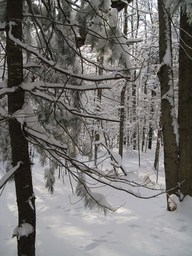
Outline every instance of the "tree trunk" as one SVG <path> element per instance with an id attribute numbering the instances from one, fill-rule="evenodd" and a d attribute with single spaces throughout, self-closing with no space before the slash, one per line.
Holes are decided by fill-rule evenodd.
<path id="1" fill-rule="evenodd" d="M 125 99 L 126 85 L 124 85 L 121 91 L 120 102 L 120 116 L 119 133 L 119 154 L 122 158 L 123 157 L 123 153 L 124 139 L 124 128 L 125 112 Z"/>
<path id="2" fill-rule="evenodd" d="M 132 136 L 133 150 L 136 150 L 137 148 L 137 128 L 136 121 L 137 123 L 136 103 L 137 105 L 136 98 L 136 85 L 134 82 L 132 85 L 132 121 L 134 124 L 134 126 Z M 135 75 L 136 77 L 136 72 Z"/>
<path id="3" fill-rule="evenodd" d="M 180 38 L 179 61 L 179 108 L 178 112 L 179 132 L 179 181 L 181 184 L 181 191 L 184 196 L 188 195 L 192 196 L 192 50 L 191 45 L 192 47 L 192 24 L 189 24 L 187 14 L 181 10 L 180 21 Z"/>
<path id="4" fill-rule="evenodd" d="M 20 167 L 14 175 L 18 210 L 18 227 L 22 228 L 22 224 L 27 223 L 33 227 L 33 232 L 27 236 L 17 236 L 18 246 L 18 256 L 35 256 L 35 250 L 36 218 L 35 213 L 35 199 L 33 191 L 32 180 L 28 147 L 28 143 L 23 133 L 21 125 L 16 118 L 9 118 L 9 130 L 11 142 L 12 158 L 12 163 L 14 167 L 20 160 L 22 163 Z M 19 86 L 23 81 L 23 64 L 22 51 L 9 37 L 10 34 L 19 39 L 22 40 L 22 12 L 23 8 L 22 4 L 23 0 L 7 0 L 7 40 L 6 44 L 8 75 L 8 87 L 18 87 L 15 93 L 10 93 L 8 96 L 8 110 L 10 116 L 18 110 L 22 108 L 25 96 L 24 91 L 19 88 Z"/>
<path id="5" fill-rule="evenodd" d="M 97 106 L 97 110 L 98 112 L 102 111 L 100 109 L 100 107 L 102 96 L 102 89 L 98 89 L 97 92 L 97 102 L 98 102 Z M 100 145 L 96 144 L 94 146 L 94 158 L 95 166 L 97 166 L 98 154 L 99 146 Z M 101 139 L 100 138 L 99 130 L 95 132 L 95 142 L 97 142 Z M 103 65 L 103 60 L 104 62 L 103 56 L 99 56 L 98 58 L 98 62 L 99 62 L 101 66 Z M 103 71 L 102 67 L 100 67 L 99 67 L 98 71 L 99 75 L 103 75 Z M 102 121 L 97 120 L 96 122 L 98 126 L 98 129 L 101 125 L 102 127 Z"/>
<path id="6" fill-rule="evenodd" d="M 172 62 L 172 51 L 171 32 L 171 28 L 170 21 L 168 15 L 167 10 L 165 10 L 165 1 L 160 0 L 158 1 L 159 15 L 159 42 L 160 52 L 159 54 L 161 67 L 158 73 L 159 78 L 161 87 L 161 114 L 162 112 L 161 120 L 161 124 L 163 137 L 164 147 L 164 159 L 165 171 L 166 189 L 169 191 L 167 192 L 172 194 L 177 192 L 176 188 L 178 179 L 177 174 L 178 156 L 177 139 L 176 122 L 174 114 L 174 92 L 173 85 Z"/>
<path id="7" fill-rule="evenodd" d="M 153 139 L 153 135 L 154 129 L 151 122 L 149 124 L 149 132 L 148 136 L 149 138 L 148 145 L 148 149 L 152 149 Z M 154 103 L 154 99 L 156 95 L 156 93 L 153 89 L 151 92 L 151 101 L 152 99 L 151 108 L 151 114 L 153 117 L 154 113 L 154 106 L 155 108 Z"/>
<path id="8" fill-rule="evenodd" d="M 154 164 L 154 168 L 158 173 L 159 165 L 159 157 L 160 153 L 161 139 L 161 128 L 159 127 L 157 136 L 157 140 L 155 154 Z"/>
<path id="9" fill-rule="evenodd" d="M 152 149 L 153 135 L 153 128 L 150 122 L 149 126 L 148 137 L 148 149 Z"/>

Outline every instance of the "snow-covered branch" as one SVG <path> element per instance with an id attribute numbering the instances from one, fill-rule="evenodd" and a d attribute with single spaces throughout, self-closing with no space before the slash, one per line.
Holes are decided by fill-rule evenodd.
<path id="1" fill-rule="evenodd" d="M 54 147 L 58 148 L 62 150 L 66 150 L 67 148 L 67 146 L 54 138 L 52 134 L 47 134 L 47 133 L 44 128 L 40 125 L 36 115 L 33 111 L 33 110 L 29 102 L 26 102 L 23 107 L 23 108 L 15 112 L 12 117 L 16 118 L 21 124 L 23 128 L 23 131 L 26 132 L 26 136 L 28 136 L 30 135 L 43 143 L 49 147 L 55 148 Z"/>
<path id="2" fill-rule="evenodd" d="M 184 11 L 186 11 L 187 15 L 188 15 L 188 19 L 189 23 L 192 23 L 192 1 L 190 0 L 167 0 L 166 2 L 166 6 L 167 10 L 169 8 L 173 14 L 174 13 L 181 7 Z"/>
<path id="3" fill-rule="evenodd" d="M 0 189 L 5 185 L 10 178 L 18 169 L 22 163 L 23 162 L 18 162 L 16 166 L 12 167 L 3 177 L 0 181 Z"/>
<path id="4" fill-rule="evenodd" d="M 14 93 L 18 87 L 6 88 L 8 87 L 1 87 L 1 84 L 4 85 L 5 83 L 4 82 L 2 83 L 0 83 L 0 97 L 4 96 L 6 94 L 10 93 Z"/>
<path id="5" fill-rule="evenodd" d="M 30 91 L 37 89 L 41 90 L 44 89 L 60 89 L 67 90 L 84 91 L 90 90 L 105 89 L 111 89 L 112 87 L 112 85 L 106 84 L 88 84 L 80 85 L 78 86 L 69 84 L 61 83 L 51 83 L 40 81 L 36 82 L 30 83 L 23 83 L 21 86 L 22 89 Z"/>
<path id="6" fill-rule="evenodd" d="M 83 80 L 88 81 L 98 82 L 103 81 L 114 80 L 126 78 L 126 79 L 130 79 L 130 77 L 126 77 L 121 74 L 122 73 L 117 72 L 113 72 L 113 74 L 106 75 L 102 75 L 88 74 L 90 75 L 78 74 L 73 72 L 62 68 L 55 62 L 51 60 L 49 60 L 45 57 L 38 51 L 29 45 L 14 37 L 12 33 L 12 26 L 16 25 L 15 24 L 14 22 L 9 22 L 10 29 L 9 30 L 9 38 L 19 46 L 28 52 L 29 52 L 34 55 L 40 60 L 51 68 L 60 73 L 67 75 L 67 76 Z"/>
<path id="7" fill-rule="evenodd" d="M 78 177 L 78 181 L 76 189 L 76 192 L 77 196 L 81 197 L 82 200 L 83 198 L 84 203 L 84 207 L 87 208 L 91 209 L 96 208 L 103 211 L 105 215 L 108 211 L 115 211 L 115 210 L 107 201 L 104 195 L 103 194 L 94 192 L 87 186 L 86 181 L 85 175 L 81 173 Z"/>
<path id="8" fill-rule="evenodd" d="M 58 106 L 59 104 L 61 105 L 68 111 L 72 114 L 86 118 L 90 118 L 100 120 L 105 120 L 111 122 L 119 122 L 119 120 L 117 119 L 111 119 L 107 117 L 100 115 L 87 114 L 83 111 L 82 111 L 63 102 L 63 100 L 59 99 L 53 95 L 48 94 L 48 93 L 44 88 L 44 91 L 40 91 L 32 90 L 29 89 L 29 92 L 33 95 L 41 98 L 46 100 L 50 102 L 56 103 Z M 26 92 L 28 88 L 26 86 Z"/>

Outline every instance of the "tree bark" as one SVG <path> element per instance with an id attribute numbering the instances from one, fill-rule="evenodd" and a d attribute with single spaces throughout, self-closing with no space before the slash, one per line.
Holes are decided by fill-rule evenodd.
<path id="1" fill-rule="evenodd" d="M 125 113 L 125 99 L 126 85 L 124 85 L 121 91 L 120 100 L 120 116 L 119 133 L 119 154 L 122 158 L 123 157 L 123 153 L 124 139 L 124 129 Z"/>
<path id="2" fill-rule="evenodd" d="M 161 67 L 158 73 L 159 78 L 161 87 L 161 114 L 162 112 L 161 120 L 161 124 L 163 137 L 164 149 L 164 160 L 165 172 L 166 188 L 168 191 L 168 193 L 176 193 L 177 191 L 176 187 L 177 187 L 178 176 L 177 174 L 178 162 L 178 158 L 177 135 L 175 131 L 176 127 L 176 122 L 174 112 L 175 112 L 174 99 L 173 79 L 172 68 L 172 53 L 171 30 L 171 25 L 168 14 L 165 8 L 165 1 L 160 0 L 158 1 L 159 17 L 159 55 Z"/>
<path id="3" fill-rule="evenodd" d="M 132 135 L 133 150 L 136 150 L 137 148 L 137 126 L 136 124 L 137 120 L 136 107 L 137 103 L 136 94 L 136 85 L 134 82 L 132 85 L 132 122 L 134 123 L 134 127 L 133 130 L 134 128 Z M 135 75 L 133 76 L 136 76 L 136 72 Z"/>
<path id="4" fill-rule="evenodd" d="M 192 24 L 189 24 L 187 15 L 184 10 L 181 10 L 180 19 L 180 38 L 179 61 L 179 107 L 178 111 L 179 133 L 179 181 L 181 185 L 181 191 L 184 196 L 188 195 L 192 196 L 192 48 L 191 50 L 192 42 Z"/>
<path id="5" fill-rule="evenodd" d="M 159 165 L 159 157 L 160 153 L 161 139 L 161 128 L 159 127 L 157 136 L 157 140 L 155 154 L 154 164 L 154 168 L 158 173 Z"/>
<path id="6" fill-rule="evenodd" d="M 31 171 L 29 154 L 28 149 L 28 143 L 23 133 L 21 125 L 16 118 L 11 117 L 13 113 L 22 108 L 25 97 L 24 91 L 19 88 L 19 86 L 23 81 L 23 63 L 22 50 L 17 45 L 17 44 L 10 39 L 10 33 L 14 38 L 22 40 L 22 20 L 23 0 L 7 0 L 7 40 L 6 44 L 8 75 L 8 88 L 17 87 L 17 92 L 8 94 L 8 110 L 10 118 L 9 121 L 9 131 L 11 143 L 12 157 L 12 163 L 14 167 L 19 161 L 23 162 L 14 175 L 18 210 L 18 227 L 22 228 L 22 224 L 27 223 L 33 227 L 33 232 L 27 236 L 17 236 L 18 246 L 18 256 L 35 256 L 35 236 L 36 232 L 35 197 L 34 197 Z"/>

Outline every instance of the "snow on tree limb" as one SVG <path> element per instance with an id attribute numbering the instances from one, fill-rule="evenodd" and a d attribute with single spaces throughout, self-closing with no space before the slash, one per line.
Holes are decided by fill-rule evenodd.
<path id="1" fill-rule="evenodd" d="M 27 90 L 32 90 L 30 91 L 37 89 L 41 90 L 42 89 L 63 89 L 67 90 L 84 91 L 90 90 L 103 89 L 111 89 L 112 87 L 112 85 L 106 84 L 92 84 L 78 85 L 80 86 L 75 85 L 60 83 L 51 83 L 40 81 L 36 82 L 30 83 L 23 83 L 21 86 L 22 89 Z"/>
<path id="2" fill-rule="evenodd" d="M 48 92 L 44 90 L 44 91 L 29 90 L 30 93 L 35 96 L 39 97 L 48 101 L 51 102 L 62 105 L 62 107 L 71 113 L 75 115 L 87 118 L 91 118 L 100 120 L 104 120 L 112 122 L 119 122 L 119 120 L 117 119 L 111 119 L 107 117 L 100 115 L 86 113 L 82 111 L 63 102 L 63 100 L 59 99 L 53 95 L 52 94 L 48 94 Z M 27 92 L 27 87 L 26 90 Z"/>
<path id="3" fill-rule="evenodd" d="M 21 124 L 23 128 L 24 132 L 28 133 L 26 135 L 26 136 L 30 135 L 38 140 L 42 141 L 44 143 L 48 146 L 56 147 L 61 149 L 62 150 L 66 150 L 67 148 L 67 146 L 54 138 L 52 134 L 47 134 L 43 127 L 40 125 L 36 115 L 33 111 L 33 110 L 29 102 L 26 102 L 23 106 L 23 108 L 15 112 L 12 116 L 13 117 L 17 119 Z"/>
<path id="4" fill-rule="evenodd" d="M 0 181 L 0 189 L 5 185 L 10 178 L 18 169 L 22 163 L 23 162 L 18 162 L 16 166 L 12 167 L 3 177 Z"/>
<path id="5" fill-rule="evenodd" d="M 16 87 L 8 88 L 4 87 L 5 83 L 6 82 L 2 82 L 1 84 L 0 82 L 0 95 L 1 97 L 5 95 L 6 94 L 10 93 L 14 93 L 16 91 Z"/>
<path id="6" fill-rule="evenodd" d="M 192 0 L 167 0 L 166 3 L 166 8 L 169 8 L 170 9 L 172 13 L 174 13 L 181 7 L 183 11 L 185 11 L 187 13 L 188 17 L 188 22 L 191 23 L 192 23 Z"/>
<path id="7" fill-rule="evenodd" d="M 32 225 L 28 223 L 22 223 L 22 224 L 14 229 L 13 233 L 12 238 L 16 236 L 18 240 L 22 237 L 24 236 L 27 237 L 34 232 L 34 229 Z"/>
<path id="8" fill-rule="evenodd" d="M 71 77 L 84 80 L 87 81 L 91 81 L 95 82 L 112 80 L 125 79 L 130 79 L 130 76 L 127 77 L 118 72 L 113 72 L 113 74 L 107 75 L 99 75 L 89 74 L 91 75 L 78 74 L 62 68 L 55 62 L 51 60 L 49 60 L 37 51 L 32 47 L 27 44 L 24 43 L 20 40 L 14 37 L 12 33 L 12 26 L 16 25 L 15 24 L 15 22 L 9 22 L 10 29 L 9 32 L 9 38 L 18 45 L 22 48 L 29 52 L 33 54 L 39 59 L 47 65 L 55 70 L 68 76 Z"/>

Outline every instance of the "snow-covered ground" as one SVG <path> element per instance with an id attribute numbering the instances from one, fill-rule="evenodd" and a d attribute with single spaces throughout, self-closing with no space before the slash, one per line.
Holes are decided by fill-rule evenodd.
<path id="1" fill-rule="evenodd" d="M 165 194 L 152 199 L 138 199 L 124 193 L 115 191 L 106 187 L 101 187 L 100 190 L 105 194 L 106 198 L 113 206 L 119 208 L 116 212 L 110 213 L 106 216 L 93 210 L 83 209 L 83 203 L 76 196 L 72 194 L 68 180 L 68 176 L 64 176 L 64 180 L 60 179 L 56 181 L 55 191 L 53 195 L 50 195 L 45 188 L 44 174 L 40 167 L 34 167 L 34 184 L 36 197 L 37 219 L 37 232 L 36 255 L 41 256 L 123 256 L 192 256 L 192 198 L 187 197 L 182 204 L 179 210 L 174 212 L 167 212 Z M 17 247 L 15 238 L 12 238 L 13 231 L 17 225 L 17 210 L 16 206 L 13 182 L 9 182 L 5 187 L 0 197 L 0 256 L 16 256 Z M 124 167 L 131 172 L 136 171 L 139 176 L 149 175 L 150 179 L 155 182 L 156 178 L 153 166 L 154 153 L 149 151 L 141 155 L 141 167 L 138 166 L 138 157 L 136 152 L 129 151 L 125 153 L 124 160 Z M 158 187 L 164 184 L 163 164 L 161 160 Z M 0 175 L 2 178 L 3 174 L 0 170 Z"/>

